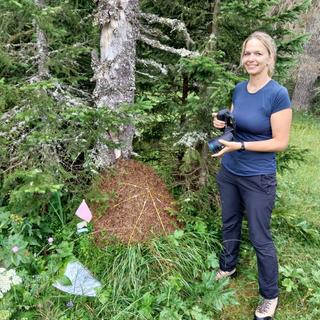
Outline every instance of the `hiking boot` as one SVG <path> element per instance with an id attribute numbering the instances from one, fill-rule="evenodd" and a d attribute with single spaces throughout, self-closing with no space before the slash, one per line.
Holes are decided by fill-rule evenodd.
<path id="1" fill-rule="evenodd" d="M 236 268 L 231 271 L 224 271 L 220 269 L 217 272 L 216 277 L 215 275 L 215 280 L 219 280 L 224 278 L 231 277 L 235 276 L 236 270 Z"/>
<path id="2" fill-rule="evenodd" d="M 263 299 L 262 303 L 258 306 L 255 312 L 254 320 L 272 320 L 276 310 L 278 303 L 278 296 L 277 298 L 271 299 Z"/>

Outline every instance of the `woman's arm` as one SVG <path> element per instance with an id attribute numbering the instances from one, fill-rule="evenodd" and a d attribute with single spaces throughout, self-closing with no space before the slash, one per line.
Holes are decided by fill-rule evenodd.
<path id="1" fill-rule="evenodd" d="M 252 141 L 244 142 L 245 149 L 249 151 L 266 152 L 276 152 L 285 150 L 288 146 L 290 130 L 292 119 L 292 108 L 288 108 L 272 114 L 271 118 L 272 138 L 267 140 L 259 141 Z M 241 143 L 231 141 L 219 140 L 225 147 L 219 152 L 211 156 L 216 157 L 222 156 L 225 153 L 235 151 L 241 149 Z"/>

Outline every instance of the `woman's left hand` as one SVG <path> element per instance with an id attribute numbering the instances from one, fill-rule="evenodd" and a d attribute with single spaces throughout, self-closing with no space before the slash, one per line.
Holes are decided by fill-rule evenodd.
<path id="1" fill-rule="evenodd" d="M 213 154 L 212 157 L 219 157 L 226 153 L 227 153 L 239 150 L 241 148 L 241 144 L 240 142 L 228 141 L 220 139 L 218 141 L 225 146 L 224 147 L 224 148 L 217 153 Z"/>

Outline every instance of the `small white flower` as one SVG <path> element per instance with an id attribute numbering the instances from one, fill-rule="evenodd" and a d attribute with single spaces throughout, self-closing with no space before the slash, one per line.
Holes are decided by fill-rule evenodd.
<path id="1" fill-rule="evenodd" d="M 13 285 L 18 285 L 22 283 L 22 281 L 21 277 L 20 277 L 16 275 L 14 277 L 13 276 L 11 281 Z"/>
<path id="2" fill-rule="evenodd" d="M 51 237 L 50 236 L 47 240 L 50 245 L 53 243 L 54 239 Z"/>
<path id="3" fill-rule="evenodd" d="M 14 269 L 11 269 L 6 272 L 7 276 L 12 277 L 16 275 L 16 273 Z"/>
<path id="4" fill-rule="evenodd" d="M 0 300 L 3 296 L 3 294 L 11 290 L 12 285 L 17 285 L 22 283 L 22 278 L 17 275 L 14 269 L 7 270 L 3 268 L 0 269 L 4 269 L 0 274 Z"/>
<path id="5" fill-rule="evenodd" d="M 1 275 L 0 278 L 0 290 L 3 294 L 4 293 L 8 292 L 11 288 L 11 282 L 9 277 L 5 275 Z"/>
<path id="6" fill-rule="evenodd" d="M 2 273 L 6 271 L 6 269 L 4 268 L 0 268 L 0 273 Z"/>

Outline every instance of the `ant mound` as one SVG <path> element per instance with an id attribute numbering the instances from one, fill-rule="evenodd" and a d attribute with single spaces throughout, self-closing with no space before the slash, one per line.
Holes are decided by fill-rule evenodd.
<path id="1" fill-rule="evenodd" d="M 101 213 L 101 208 L 97 207 L 93 209 L 99 211 L 93 221 L 96 239 L 98 244 L 102 244 L 106 241 L 115 238 L 124 243 L 142 242 L 159 235 L 166 235 L 173 232 L 178 226 L 177 220 L 168 214 L 176 211 L 174 201 L 161 178 L 156 174 L 152 168 L 144 164 L 134 160 L 119 160 L 115 165 L 113 169 L 107 171 L 103 174 L 98 189 L 110 196 L 107 209 Z"/>

